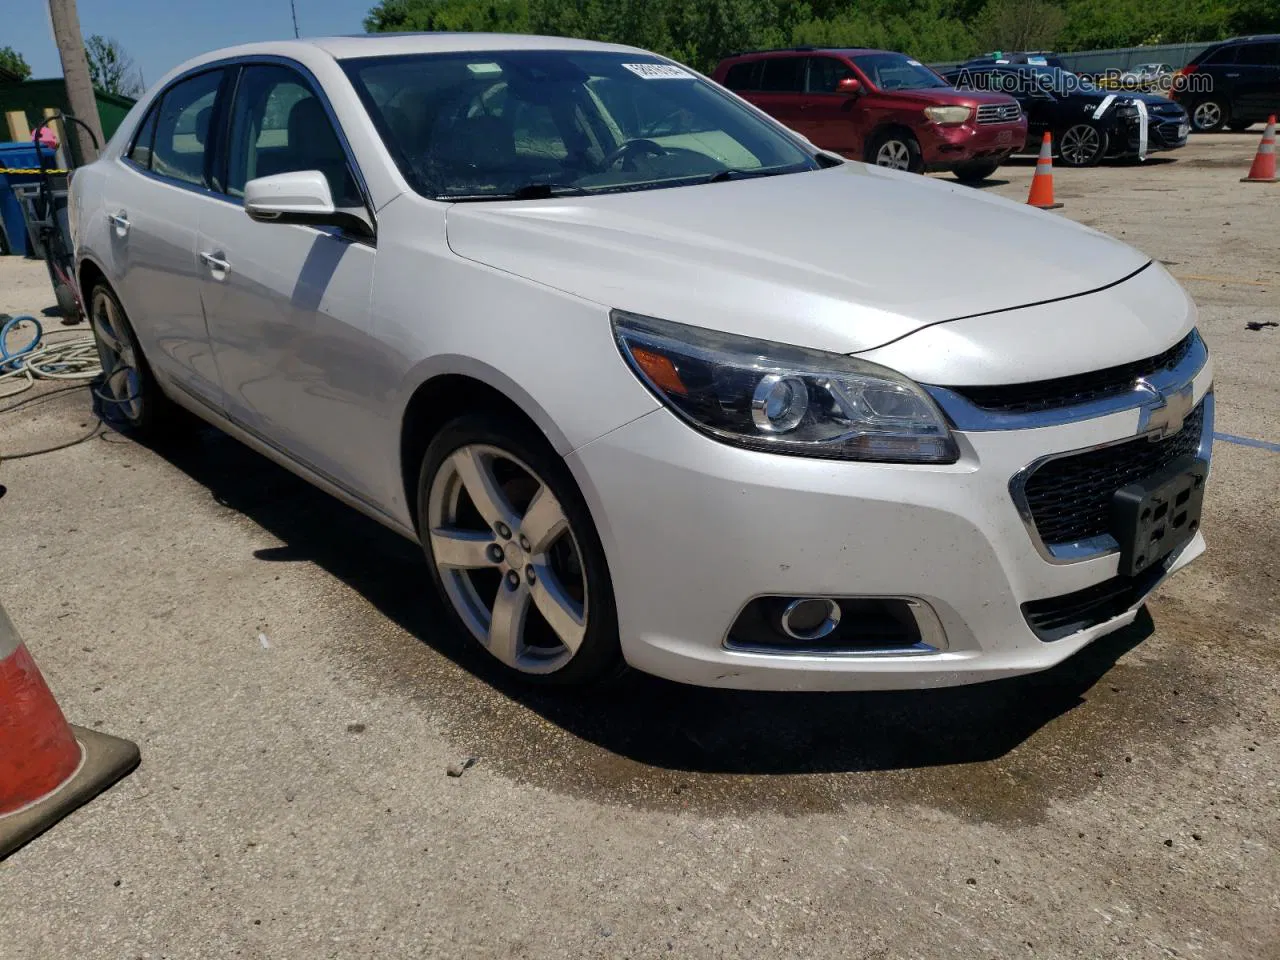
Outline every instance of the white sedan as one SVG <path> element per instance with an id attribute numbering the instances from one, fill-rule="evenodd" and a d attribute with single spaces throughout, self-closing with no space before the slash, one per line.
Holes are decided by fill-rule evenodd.
<path id="1" fill-rule="evenodd" d="M 583 685 L 630 666 L 680 681 L 724 687 L 821 690 L 943 686 L 1044 669 L 1132 620 L 1149 591 L 1205 549 L 1199 523 L 1212 431 L 1211 365 L 1190 299 L 1157 262 L 1111 238 L 1043 212 L 954 185 L 830 157 L 719 86 L 660 56 L 626 47 L 552 38 L 438 34 L 251 44 L 198 57 L 170 73 L 136 105 L 98 161 L 77 172 L 70 191 L 78 274 L 105 367 L 104 395 L 119 422 L 144 434 L 181 428 L 184 407 L 424 547 L 429 576 L 460 632 L 528 680 Z"/>

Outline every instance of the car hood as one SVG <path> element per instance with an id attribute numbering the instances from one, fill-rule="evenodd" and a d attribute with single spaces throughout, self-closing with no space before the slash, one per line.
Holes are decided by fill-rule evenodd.
<path id="1" fill-rule="evenodd" d="M 1160 95 L 1134 91 L 1120 91 L 1089 90 L 1074 92 L 1073 97 L 1079 98 L 1081 102 L 1101 103 L 1106 97 L 1111 96 L 1117 101 L 1142 101 L 1149 107 L 1166 107 L 1174 103 L 1169 99 Z"/>
<path id="2" fill-rule="evenodd" d="M 455 203 L 446 219 L 449 246 L 458 255 L 610 307 L 695 325 L 837 352 L 854 352 L 879 346 L 933 323 L 1076 295 L 1115 283 L 1145 266 L 1147 258 L 1119 241 L 1058 216 L 948 182 L 851 162 L 822 171 L 702 185 L 540 201 Z"/>

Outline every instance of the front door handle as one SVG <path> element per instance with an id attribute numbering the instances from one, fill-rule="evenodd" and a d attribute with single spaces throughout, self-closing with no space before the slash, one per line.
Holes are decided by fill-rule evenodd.
<path id="1" fill-rule="evenodd" d="M 1237 78 L 1241 75 L 1237 72 L 1238 73 L 1227 73 L 1224 75 L 1228 78 Z"/>
<path id="2" fill-rule="evenodd" d="M 217 254 L 221 252 L 200 252 L 200 258 L 212 271 L 224 273 L 229 270 L 230 263 Z"/>
<path id="3" fill-rule="evenodd" d="M 107 220 L 115 229 L 118 234 L 123 237 L 128 231 L 131 224 L 123 210 L 115 214 L 107 214 Z"/>

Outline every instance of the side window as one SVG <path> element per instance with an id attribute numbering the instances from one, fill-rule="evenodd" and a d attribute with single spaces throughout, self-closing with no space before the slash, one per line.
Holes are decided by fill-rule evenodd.
<path id="1" fill-rule="evenodd" d="M 1238 62 L 1242 64 L 1270 66 L 1280 66 L 1280 43 L 1272 42 L 1248 44 L 1241 48 Z"/>
<path id="2" fill-rule="evenodd" d="M 854 76 L 853 70 L 845 63 L 833 57 L 809 57 L 807 90 L 811 92 L 832 93 L 837 91 L 838 83 L 842 80 Z"/>
<path id="3" fill-rule="evenodd" d="M 236 91 L 228 150 L 227 193 L 241 198 L 248 180 L 282 173 L 312 170 L 322 171 L 328 181 L 335 205 L 339 207 L 361 206 L 363 202 L 340 141 L 324 107 L 306 79 L 290 68 L 276 65 L 250 65 L 244 68 Z"/>
<path id="4" fill-rule="evenodd" d="M 758 81 L 758 72 L 756 68 L 760 65 L 760 61 L 749 61 L 735 64 L 729 70 L 726 75 L 724 84 L 728 89 L 736 91 L 743 90 L 754 90 Z"/>
<path id="5" fill-rule="evenodd" d="M 128 159 L 144 169 L 149 169 L 151 163 L 152 145 L 154 140 L 159 110 L 158 102 L 153 105 L 136 133 L 133 144 L 128 154 Z"/>
<path id="6" fill-rule="evenodd" d="M 155 123 L 154 144 L 151 152 L 150 167 L 155 173 L 180 181 L 202 186 L 208 186 L 206 155 L 216 96 L 223 74 L 222 70 L 213 70 L 176 83 L 163 94 Z"/>
<path id="7" fill-rule="evenodd" d="M 1239 50 L 1239 46 L 1226 46 L 1212 52 L 1205 57 L 1201 64 L 1208 65 L 1232 64 L 1236 62 L 1237 54 Z"/>
<path id="8" fill-rule="evenodd" d="M 766 92 L 802 92 L 804 88 L 806 58 L 797 56 L 787 56 L 783 57 L 773 57 L 764 61 L 764 67 L 759 89 Z"/>

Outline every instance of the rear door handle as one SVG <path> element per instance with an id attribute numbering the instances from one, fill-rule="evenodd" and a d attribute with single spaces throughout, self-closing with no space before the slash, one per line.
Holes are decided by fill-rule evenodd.
<path id="1" fill-rule="evenodd" d="M 200 252 L 200 258 L 211 270 L 216 271 L 224 272 L 228 271 L 230 266 L 229 262 L 212 252 Z"/>

